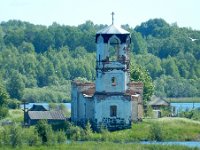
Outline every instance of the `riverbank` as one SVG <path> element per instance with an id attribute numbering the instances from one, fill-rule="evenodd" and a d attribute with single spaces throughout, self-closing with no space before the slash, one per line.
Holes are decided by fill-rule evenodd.
<path id="1" fill-rule="evenodd" d="M 154 144 L 150 145 L 142 144 L 129 144 L 121 143 L 103 142 L 84 142 L 82 143 L 78 142 L 73 142 L 69 144 L 60 144 L 49 146 L 24 146 L 15 148 L 15 150 L 54 150 L 62 150 L 66 149 L 75 150 L 113 150 L 120 150 L 124 149 L 129 150 L 167 150 L 196 150 L 199 148 L 183 146 L 179 145 L 160 145 Z M 5 150 L 10 150 L 14 148 L 9 147 L 0 147 L 0 149 Z"/>

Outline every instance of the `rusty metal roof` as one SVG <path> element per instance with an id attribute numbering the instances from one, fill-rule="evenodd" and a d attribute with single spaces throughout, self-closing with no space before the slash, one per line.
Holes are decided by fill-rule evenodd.
<path id="1" fill-rule="evenodd" d="M 28 117 L 29 115 L 30 119 L 37 120 L 43 119 L 50 120 L 64 120 L 66 119 L 63 113 L 61 112 L 63 111 L 28 111 Z"/>
<path id="2" fill-rule="evenodd" d="M 120 27 L 118 27 L 113 24 L 97 32 L 97 34 L 131 34 L 129 32 L 125 30 Z"/>

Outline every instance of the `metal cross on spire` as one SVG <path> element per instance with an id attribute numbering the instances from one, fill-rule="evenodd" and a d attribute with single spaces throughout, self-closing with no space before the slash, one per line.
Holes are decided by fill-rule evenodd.
<path id="1" fill-rule="evenodd" d="M 113 12 L 111 13 L 112 17 L 112 26 L 114 23 L 114 17 L 115 13 Z"/>

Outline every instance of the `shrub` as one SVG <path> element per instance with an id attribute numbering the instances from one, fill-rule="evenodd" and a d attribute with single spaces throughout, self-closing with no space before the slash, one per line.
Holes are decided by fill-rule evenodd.
<path id="1" fill-rule="evenodd" d="M 8 114 L 8 108 L 4 107 L 0 107 L 0 119 L 5 118 Z"/>
<path id="2" fill-rule="evenodd" d="M 1 128 L 0 133 L 0 146 L 6 146 L 10 145 L 10 127 L 3 127 L 5 128 Z"/>
<path id="3" fill-rule="evenodd" d="M 55 141 L 55 137 L 53 135 L 53 131 L 51 126 L 47 124 L 47 121 L 45 120 L 40 120 L 35 127 L 38 134 L 41 138 L 42 139 L 42 143 L 45 144 L 49 145 L 54 143 Z"/>
<path id="4" fill-rule="evenodd" d="M 56 133 L 57 142 L 58 144 L 65 143 L 66 139 L 67 139 L 64 131 L 59 131 L 57 132 Z"/>
<path id="5" fill-rule="evenodd" d="M 24 136 L 23 134 L 24 139 L 24 143 L 27 143 L 29 147 L 30 146 L 40 145 L 41 144 L 41 140 L 36 130 L 34 129 L 36 128 L 29 127 L 31 128 L 26 128 L 22 129 L 24 130 Z"/>
<path id="6" fill-rule="evenodd" d="M 23 145 L 22 144 L 22 128 L 16 125 L 15 125 L 11 127 L 10 132 L 10 143 L 12 147 L 15 147 Z"/>
<path id="7" fill-rule="evenodd" d="M 153 118 L 153 108 L 152 107 L 148 105 L 146 109 L 146 111 L 145 116 L 148 117 Z"/>
<path id="8" fill-rule="evenodd" d="M 159 125 L 155 123 L 151 124 L 149 131 L 149 138 L 154 141 L 154 140 L 157 141 L 162 141 L 163 139 L 162 130 L 160 126 L 161 125 Z"/>
<path id="9" fill-rule="evenodd" d="M 89 123 L 89 120 L 85 126 L 85 131 L 84 129 L 85 133 L 85 139 L 88 140 L 90 139 L 93 132 L 93 130 L 92 130 L 90 122 Z"/>
<path id="10" fill-rule="evenodd" d="M 72 140 L 80 140 L 81 138 L 81 136 L 83 132 L 82 133 L 82 128 L 81 128 L 77 126 L 71 126 L 67 131 L 67 133 L 68 137 Z"/>
<path id="11" fill-rule="evenodd" d="M 21 102 L 16 99 L 11 99 L 13 100 L 9 100 L 8 103 L 8 107 L 11 109 L 15 109 L 19 108 Z"/>

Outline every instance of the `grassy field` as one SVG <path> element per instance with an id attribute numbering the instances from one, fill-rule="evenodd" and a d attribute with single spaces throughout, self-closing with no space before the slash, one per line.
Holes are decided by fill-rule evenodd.
<path id="1" fill-rule="evenodd" d="M 156 125 L 157 126 L 161 129 L 161 133 L 159 133 L 162 137 L 162 141 L 200 141 L 200 122 L 198 121 L 194 121 L 189 119 L 181 118 L 161 118 L 159 119 L 144 119 L 142 123 L 139 123 L 133 124 L 131 129 L 121 130 L 122 131 L 109 132 L 101 133 L 103 134 L 93 133 L 91 136 L 91 140 L 100 141 L 98 140 L 105 141 L 124 142 L 143 141 L 147 140 L 151 140 L 151 134 L 150 129 L 151 127 Z"/>
<path id="2" fill-rule="evenodd" d="M 102 142 L 85 142 L 81 143 L 73 142 L 75 143 L 57 145 L 49 146 L 34 146 L 32 147 L 26 146 L 19 147 L 14 149 L 17 150 L 56 150 L 62 150 L 66 149 L 75 150 L 125 150 L 123 149 L 128 150 L 196 150 L 199 148 L 191 148 L 183 146 L 171 145 L 152 145 L 134 144 L 126 144 L 120 143 Z M 0 149 L 5 150 L 10 150 L 14 148 L 9 147 L 0 147 Z"/>
<path id="3" fill-rule="evenodd" d="M 200 141 L 200 122 L 189 119 L 183 118 L 175 118 L 165 117 L 167 118 L 153 119 L 145 119 L 141 122 L 133 124 L 131 129 L 127 129 L 119 131 L 111 132 L 105 131 L 107 132 L 100 133 L 92 133 L 88 139 L 94 141 L 101 141 L 122 142 L 129 142 L 138 141 L 153 140 L 149 137 L 151 137 L 151 133 L 150 131 L 151 127 L 155 126 L 155 125 L 159 127 L 161 130 L 162 137 L 162 141 Z M 23 111 L 21 110 L 9 110 L 9 116 L 5 119 L 0 121 L 1 124 L 1 122 L 6 120 L 10 120 L 16 122 L 20 125 L 23 120 Z"/>
<path id="4" fill-rule="evenodd" d="M 187 103 L 200 102 L 200 97 L 186 97 L 182 98 L 167 98 L 167 101 L 171 102 L 182 103 Z"/>

